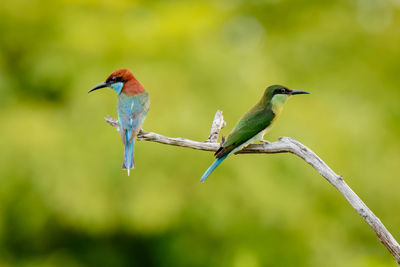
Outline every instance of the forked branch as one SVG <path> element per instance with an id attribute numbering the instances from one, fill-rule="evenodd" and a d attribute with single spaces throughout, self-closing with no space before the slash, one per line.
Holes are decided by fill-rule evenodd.
<path id="1" fill-rule="evenodd" d="M 237 153 L 237 154 L 246 153 L 291 153 L 301 158 L 309 164 L 316 170 L 345 197 L 350 204 L 356 211 L 368 224 L 375 232 L 378 238 L 395 258 L 398 265 L 400 266 L 400 247 L 398 243 L 376 215 L 372 212 L 351 188 L 347 184 L 340 175 L 336 174 L 330 167 L 311 150 L 293 138 L 287 137 L 281 137 L 278 141 L 267 144 L 252 144 Z M 221 111 L 218 110 L 215 115 L 209 137 L 205 142 L 195 141 L 183 138 L 174 138 L 168 137 L 155 133 L 141 131 L 137 137 L 138 140 L 156 142 L 168 145 L 178 146 L 207 151 L 216 151 L 221 144 L 217 143 L 219 132 L 225 125 Z M 106 116 L 105 120 L 119 131 L 119 124 L 117 120 Z"/>

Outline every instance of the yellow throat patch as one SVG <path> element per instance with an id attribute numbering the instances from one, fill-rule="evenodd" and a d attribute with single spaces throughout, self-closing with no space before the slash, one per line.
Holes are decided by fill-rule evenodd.
<path id="1" fill-rule="evenodd" d="M 271 101 L 272 107 L 271 107 L 276 117 L 279 116 L 283 108 L 284 103 L 286 102 L 289 97 L 289 95 L 287 95 L 277 94 L 273 96 Z"/>

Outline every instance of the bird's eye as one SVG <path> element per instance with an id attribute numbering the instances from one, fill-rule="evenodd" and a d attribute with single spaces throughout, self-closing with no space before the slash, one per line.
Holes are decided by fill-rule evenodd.
<path id="1" fill-rule="evenodd" d="M 275 95 L 278 94 L 286 94 L 287 93 L 287 89 L 285 88 L 278 88 L 280 89 L 276 89 L 273 94 Z"/>

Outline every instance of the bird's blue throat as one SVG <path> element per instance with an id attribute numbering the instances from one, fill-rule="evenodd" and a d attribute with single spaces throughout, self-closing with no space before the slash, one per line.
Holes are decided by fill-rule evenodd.
<path id="1" fill-rule="evenodd" d="M 118 96 L 120 94 L 124 84 L 122 83 L 124 82 L 117 82 L 112 84 L 111 83 L 110 87 L 117 92 Z"/>

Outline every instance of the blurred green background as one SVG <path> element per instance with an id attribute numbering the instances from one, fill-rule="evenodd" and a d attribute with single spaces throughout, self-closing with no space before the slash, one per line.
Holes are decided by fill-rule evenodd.
<path id="1" fill-rule="evenodd" d="M 273 141 L 280 136 L 292 136 L 312 149 L 346 180 L 396 237 L 400 238 L 399 194 L 400 100 L 400 1 L 370 0 L 301 1 L 275 0 L 154 1 L 6 0 L 0 6 L 0 117 L 0 266 L 225 266 L 246 267 L 269 266 L 395 266 L 395 262 L 367 225 L 336 190 L 308 165 L 292 154 L 232 156 L 213 173 L 207 183 L 201 185 L 198 180 L 213 160 L 211 153 L 139 141 L 136 146 L 136 168 L 129 177 L 121 170 L 123 147 L 118 133 L 104 122 L 104 115 L 116 116 L 116 94 L 110 89 L 88 95 L 87 91 L 118 68 L 130 68 L 151 95 L 151 108 L 142 128 L 169 136 L 206 140 L 216 109 L 223 109 L 227 127 L 221 132 L 226 136 L 242 114 L 260 98 L 265 87 L 273 83 L 310 91 L 311 95 L 290 98 L 279 121 L 266 139 Z"/>

